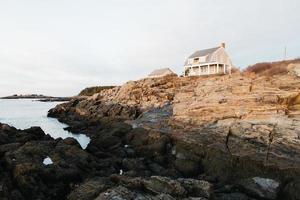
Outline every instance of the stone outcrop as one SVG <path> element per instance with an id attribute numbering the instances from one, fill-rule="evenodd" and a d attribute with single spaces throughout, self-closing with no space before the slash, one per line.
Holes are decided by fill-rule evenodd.
<path id="1" fill-rule="evenodd" d="M 287 67 L 288 71 L 291 75 L 294 75 L 300 77 L 300 64 L 298 63 L 293 63 L 291 65 L 290 63 Z"/>
<path id="2" fill-rule="evenodd" d="M 175 199 L 201 199 L 203 200 L 211 198 L 213 194 L 212 185 L 206 181 L 202 181 L 193 179 L 171 179 L 166 177 L 154 176 L 149 178 L 137 177 L 134 178 L 125 176 L 112 175 L 109 180 L 105 180 L 105 186 L 103 183 L 104 180 L 100 178 L 95 178 L 92 180 L 88 180 L 84 183 L 80 185 L 69 195 L 68 199 L 72 200 L 83 199 L 81 200 L 116 199 L 148 199 L 152 200 L 163 199 L 161 200 L 168 199 L 172 200 Z"/>
<path id="3" fill-rule="evenodd" d="M 231 76 L 215 77 L 210 77 L 200 81 L 196 81 L 181 88 L 175 96 L 173 104 L 174 118 L 175 120 L 182 121 L 189 123 L 202 124 L 212 123 L 227 119 L 255 121 L 278 120 L 293 116 L 295 109 L 290 105 L 293 104 L 293 98 L 299 95 L 300 79 L 290 76 L 278 76 L 273 78 L 267 77 L 252 77 L 236 75 Z"/>
<path id="4" fill-rule="evenodd" d="M 99 165 L 92 155 L 90 155 L 82 149 L 76 140 L 69 138 L 64 140 L 60 139 L 55 140 L 48 135 L 45 135 L 43 131 L 39 128 L 32 128 L 21 131 L 0 123 L 0 161 L 1 165 L 0 188 L 0 199 L 63 199 L 66 195 L 71 190 L 70 186 L 81 181 L 90 175 Z M 47 165 L 43 164 L 43 160 L 48 156 L 53 160 L 53 164 Z"/>
<path id="5" fill-rule="evenodd" d="M 265 198 L 258 195 L 241 194 L 245 192 L 239 185 L 240 181 L 255 177 L 263 177 L 281 182 L 279 191 L 275 198 L 285 197 L 294 198 L 291 193 L 297 186 L 297 178 L 300 174 L 300 108 L 299 96 L 300 78 L 294 74 L 288 74 L 264 77 L 253 74 L 241 74 L 237 73 L 232 75 L 199 77 L 169 77 L 128 82 L 125 85 L 102 91 L 87 98 L 78 99 L 58 106 L 50 111 L 49 115 L 69 124 L 71 130 L 79 130 L 91 136 L 92 140 L 87 151 L 99 158 L 107 158 L 113 155 L 117 155 L 122 158 L 122 167 L 125 171 L 125 175 L 141 177 L 156 175 L 163 177 L 179 177 L 192 178 L 199 177 L 219 187 L 215 191 L 215 198 L 224 199 L 242 199 Z M 108 131 L 111 125 L 118 127 L 122 127 L 123 133 Z M 123 122 L 130 124 L 133 128 L 124 128 Z M 200 198 L 208 198 L 206 195 Z"/>
<path id="6" fill-rule="evenodd" d="M 150 132 L 141 128 L 133 129 L 128 125 L 120 122 L 110 125 L 109 129 L 104 129 L 99 133 L 102 137 L 93 138 L 87 149 L 83 150 L 75 139 L 71 138 L 61 139 L 54 139 L 47 135 L 39 128 L 34 127 L 26 130 L 19 130 L 4 124 L 0 124 L 0 167 L 1 171 L 0 178 L 0 199 L 10 200 L 53 199 L 87 200 L 106 199 L 200 199 L 211 199 L 214 195 L 214 188 L 212 183 L 196 177 L 192 178 L 177 178 L 185 177 L 172 166 L 171 145 L 168 137 L 157 132 Z M 52 161 L 48 163 L 44 163 L 45 158 Z M 222 193 L 217 194 L 222 197 Z"/>

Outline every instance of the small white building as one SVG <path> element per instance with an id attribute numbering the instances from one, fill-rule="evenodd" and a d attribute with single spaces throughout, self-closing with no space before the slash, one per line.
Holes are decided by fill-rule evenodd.
<path id="1" fill-rule="evenodd" d="M 202 75 L 221 74 L 231 74 L 231 70 L 233 65 L 228 54 L 226 53 L 225 48 L 225 43 L 223 43 L 218 47 L 201 50 L 195 52 L 190 56 L 188 58 L 185 63 L 184 68 L 184 76 L 198 76 Z"/>
<path id="2" fill-rule="evenodd" d="M 166 68 L 163 68 L 155 70 L 148 75 L 148 78 L 156 78 L 163 77 L 169 75 L 176 75 L 176 76 L 178 75 L 171 70 L 172 69 Z"/>

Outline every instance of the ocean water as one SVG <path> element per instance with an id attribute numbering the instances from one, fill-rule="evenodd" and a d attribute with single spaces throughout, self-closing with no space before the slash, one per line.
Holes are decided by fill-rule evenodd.
<path id="1" fill-rule="evenodd" d="M 42 128 L 45 133 L 50 135 L 54 138 L 65 138 L 70 137 L 74 138 L 79 142 L 84 150 L 90 141 L 89 137 L 83 134 L 77 133 L 79 134 L 73 134 L 63 129 L 68 126 L 67 125 L 59 122 L 57 119 L 47 117 L 48 110 L 56 106 L 60 102 L 40 102 L 35 100 L 25 99 L 14 99 L 12 100 L 0 99 L 0 122 L 13 126 L 19 129 L 25 129 L 29 128 L 33 126 L 38 126 Z"/>

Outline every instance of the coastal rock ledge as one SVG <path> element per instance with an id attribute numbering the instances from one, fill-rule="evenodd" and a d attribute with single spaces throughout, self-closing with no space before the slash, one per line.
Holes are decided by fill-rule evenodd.
<path id="1" fill-rule="evenodd" d="M 68 131 L 89 135 L 91 140 L 86 149 L 82 149 L 75 139 L 53 139 L 36 126 L 26 130 L 19 130 L 4 124 L 0 124 L 0 199 L 10 200 L 53 199 L 85 200 L 136 199 L 171 200 L 175 199 L 258 200 L 300 199 L 299 193 L 300 189 L 300 78 L 290 73 L 273 76 L 259 76 L 251 74 L 244 75 L 237 73 L 232 75 L 199 77 L 178 77 L 172 76 L 128 82 L 122 86 L 97 89 L 97 93 L 87 96 L 79 96 L 50 110 L 47 116 L 56 118 L 69 125 Z"/>
<path id="2" fill-rule="evenodd" d="M 101 158 L 109 158 L 117 155 L 123 158 L 120 166 L 125 175 L 133 177 L 147 177 L 155 175 L 173 178 L 189 178 L 206 181 L 213 185 L 213 195 L 209 197 L 204 196 L 200 198 L 231 199 L 300 199 L 298 195 L 300 171 L 300 81 L 299 77 L 291 73 L 269 76 L 236 73 L 231 75 L 218 76 L 186 77 L 167 76 L 160 78 L 131 81 L 121 86 L 103 90 L 91 96 L 80 96 L 49 111 L 49 116 L 54 117 L 65 123 L 69 124 L 69 130 L 86 134 L 91 137 L 91 142 L 87 149 L 89 153 Z M 244 180 L 252 180 L 256 177 L 277 182 L 279 187 L 271 191 L 263 191 L 263 187 L 254 183 L 253 188 L 248 188 L 240 182 Z M 164 192 L 173 197 L 181 199 L 176 192 Z M 119 150 L 125 144 L 125 159 Z M 176 186 L 185 195 L 183 190 Z"/>

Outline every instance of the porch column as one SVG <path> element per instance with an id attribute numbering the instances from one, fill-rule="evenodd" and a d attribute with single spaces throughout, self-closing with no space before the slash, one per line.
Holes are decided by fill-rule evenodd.
<path id="1" fill-rule="evenodd" d="M 219 73 L 219 63 L 217 63 L 217 73 Z"/>
<path id="2" fill-rule="evenodd" d="M 210 65 L 208 65 L 208 71 L 207 71 L 209 75 L 210 73 Z"/>
<path id="3" fill-rule="evenodd" d="M 225 75 L 226 73 L 226 66 L 227 65 L 223 64 L 224 72 Z"/>

